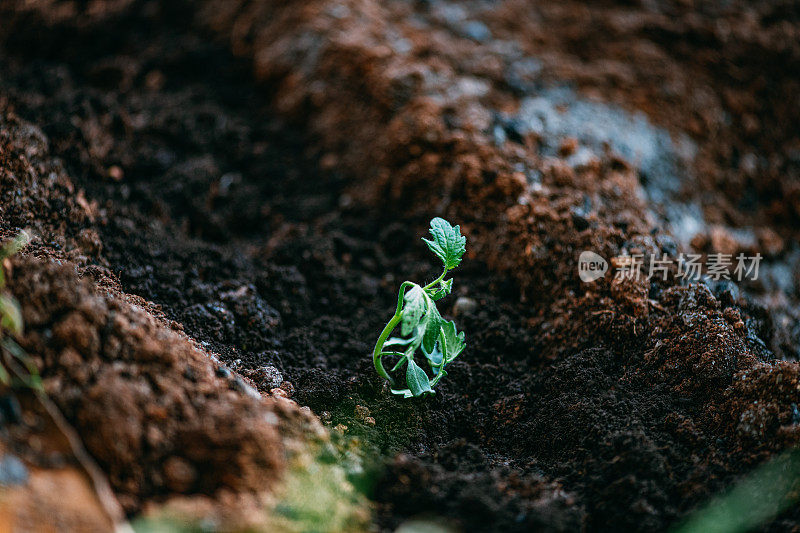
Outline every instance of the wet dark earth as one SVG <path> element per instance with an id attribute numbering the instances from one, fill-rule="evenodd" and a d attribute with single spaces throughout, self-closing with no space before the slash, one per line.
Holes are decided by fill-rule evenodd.
<path id="1" fill-rule="evenodd" d="M 236 372 L 265 395 L 279 392 L 312 409 L 329 428 L 361 449 L 361 467 L 351 472 L 352 481 L 375 503 L 375 520 L 381 530 L 392 530 L 412 516 L 438 516 L 467 531 L 592 530 L 665 530 L 770 455 L 763 447 L 752 453 L 718 423 L 704 421 L 707 398 L 724 405 L 714 388 L 729 381 L 740 362 L 720 356 L 718 375 L 693 358 L 715 336 L 728 338 L 732 313 L 742 308 L 751 340 L 731 337 L 730 346 L 754 360 L 775 361 L 773 353 L 761 340 L 775 335 L 769 312 L 752 299 L 731 297 L 725 284 L 654 288 L 649 295 L 668 309 L 653 312 L 651 338 L 619 337 L 576 315 L 573 330 L 586 332 L 570 350 L 554 350 L 544 327 L 563 328 L 562 302 L 541 303 L 513 277 L 488 266 L 486 259 L 470 250 L 454 276 L 454 291 L 439 308 L 466 333 L 468 347 L 430 399 L 403 401 L 392 396 L 373 369 L 370 355 L 375 338 L 391 315 L 402 280 L 430 281 L 438 275 L 436 262 L 420 240 L 430 216 L 404 215 L 397 205 L 368 205 L 353 198 L 354 177 L 323 149 L 315 129 L 281 113 L 270 104 L 275 86 L 253 80 L 249 61 L 231 54 L 227 46 L 184 19 L 185 3 L 136 2 L 99 22 L 47 21 L 36 15 L 18 18 L 0 48 L 0 93 L 16 114 L 39 126 L 88 202 L 94 204 L 101 252 L 83 272 L 102 286 L 116 279 L 124 291 L 141 297 L 222 361 L 221 373 Z M 552 144 L 547 155 L 559 156 L 559 138 L 579 135 L 566 119 L 561 130 L 543 126 L 537 134 Z M 776 520 L 769 530 L 789 531 L 798 526 L 796 508 Z M 682 389 L 671 368 L 702 376 Z M 600 154 L 607 138 L 580 139 Z M 665 131 L 645 124 L 642 137 L 666 135 Z M 694 329 L 686 316 L 716 325 Z M 624 122 L 612 141 L 626 142 Z M 668 339 L 690 339 L 683 345 L 670 345 Z M 603 114 L 587 104 L 580 112 Z M 665 194 L 656 184 L 649 193 Z"/>

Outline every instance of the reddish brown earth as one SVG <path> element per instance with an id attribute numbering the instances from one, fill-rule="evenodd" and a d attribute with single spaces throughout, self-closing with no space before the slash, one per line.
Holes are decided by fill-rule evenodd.
<path id="1" fill-rule="evenodd" d="M 466 531 L 667 529 L 721 490 L 800 438 L 796 251 L 798 208 L 797 64 L 800 54 L 796 8 L 777 2 L 756 7 L 736 1 L 717 8 L 678 3 L 474 2 L 253 2 L 201 0 L 194 2 L 38 2 L 0 7 L 0 134 L 2 236 L 30 227 L 37 238 L 11 266 L 10 289 L 22 304 L 27 329 L 19 341 L 40 368 L 46 390 L 100 468 L 128 517 L 178 495 L 201 495 L 226 504 L 280 484 L 285 439 L 312 423 L 282 396 L 289 395 L 360 450 L 366 466 L 349 477 L 374 503 L 374 523 L 385 531 L 416 515 L 435 515 Z M 512 118 L 525 99 L 570 80 L 588 97 L 646 113 L 653 124 L 692 139 L 698 150 L 672 202 L 700 202 L 707 223 L 690 242 L 702 252 L 769 248 L 770 264 L 787 267 L 792 284 L 683 283 L 679 280 L 583 283 L 577 278 L 576 255 L 587 248 L 608 257 L 627 251 L 675 256 L 679 249 L 657 207 L 644 199 L 652 177 L 611 149 L 584 165 L 572 163 L 577 141 L 523 130 Z M 441 310 L 467 332 L 468 348 L 431 399 L 403 401 L 391 396 L 372 368 L 369 354 L 403 279 L 430 280 L 438 273 L 418 239 L 436 214 L 463 225 L 469 253 Z M 800 517 L 794 508 L 764 527 L 776 531 L 796 531 Z M 30 436 L 12 423 L 6 441 L 22 449 Z M 733 230 L 750 227 L 756 244 L 738 241 Z M 51 466 L 34 453 L 23 457 L 32 469 Z"/>

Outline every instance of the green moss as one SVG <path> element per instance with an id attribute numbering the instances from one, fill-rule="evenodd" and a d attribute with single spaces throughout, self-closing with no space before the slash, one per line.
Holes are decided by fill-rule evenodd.
<path id="1" fill-rule="evenodd" d="M 272 516 L 276 530 L 303 533 L 353 532 L 366 531 L 369 521 L 369 514 L 364 497 L 357 492 L 347 478 L 347 472 L 339 462 L 331 463 L 323 461 L 318 457 L 307 464 L 296 464 L 291 466 L 285 478 L 284 485 Z"/>
<path id="2" fill-rule="evenodd" d="M 371 516 L 367 500 L 351 483 L 350 478 L 363 477 L 361 454 L 358 439 L 335 439 L 329 442 L 309 442 L 295 443 L 297 449 L 288 452 L 288 465 L 281 481 L 273 494 L 273 502 L 264 509 L 262 523 L 253 524 L 244 531 L 263 532 L 280 531 L 290 533 L 356 533 L 368 531 Z M 186 533 L 235 530 L 202 517 L 183 515 L 167 507 L 150 516 L 137 518 L 131 525 L 137 533 Z"/>

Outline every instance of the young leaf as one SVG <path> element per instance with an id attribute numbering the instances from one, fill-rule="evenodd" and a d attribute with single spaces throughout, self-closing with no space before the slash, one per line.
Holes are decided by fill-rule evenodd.
<path id="1" fill-rule="evenodd" d="M 434 303 L 430 301 L 428 311 L 423 319 L 421 320 L 420 325 L 424 325 L 425 329 L 423 334 L 422 345 L 424 351 L 430 352 L 433 350 L 440 333 L 441 324 L 444 321 Z"/>
<path id="2" fill-rule="evenodd" d="M 450 294 L 452 287 L 452 277 L 451 279 L 443 280 L 439 282 L 439 288 L 434 288 L 428 289 L 428 293 L 431 298 L 436 301 Z"/>
<path id="3" fill-rule="evenodd" d="M 414 396 L 412 392 L 408 389 L 391 389 L 391 394 L 401 395 L 405 398 L 410 398 Z"/>
<path id="4" fill-rule="evenodd" d="M 409 389 L 415 397 L 432 392 L 429 379 L 426 373 L 413 360 L 409 360 L 406 373 L 406 381 Z"/>
<path id="5" fill-rule="evenodd" d="M 425 312 L 427 305 L 427 296 L 423 290 L 419 285 L 414 285 L 411 289 L 406 292 L 404 296 L 404 306 L 401 331 L 403 335 L 409 335 L 419 323 L 421 318 Z"/>
<path id="6" fill-rule="evenodd" d="M 457 332 L 455 324 L 453 321 L 443 321 L 441 328 L 441 334 L 440 338 L 443 346 L 444 355 L 446 363 L 448 363 L 455 359 L 465 348 L 465 336 L 463 332 Z"/>
<path id="7" fill-rule="evenodd" d="M 437 217 L 431 220 L 430 227 L 430 232 L 433 238 L 432 240 L 422 238 L 428 246 L 443 262 L 446 270 L 450 270 L 458 266 L 465 251 L 466 237 L 462 236 L 460 232 L 460 225 L 453 226 L 448 222 L 441 218 Z"/>
<path id="8" fill-rule="evenodd" d="M 434 375 L 437 375 L 439 369 L 442 365 L 443 355 L 439 348 L 438 342 L 434 347 L 434 348 L 431 352 L 427 352 L 424 348 L 422 349 L 423 353 L 429 362 Z"/>

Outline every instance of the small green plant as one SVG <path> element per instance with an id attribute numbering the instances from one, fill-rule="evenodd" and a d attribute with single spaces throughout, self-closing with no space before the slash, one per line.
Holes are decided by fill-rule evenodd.
<path id="1" fill-rule="evenodd" d="M 701 507 L 682 522 L 672 529 L 672 533 L 745 533 L 749 531 L 770 529 L 766 525 L 787 509 L 796 508 L 800 499 L 800 448 L 794 448 L 785 451 L 769 460 L 744 477 L 734 485 Z"/>
<path id="2" fill-rule="evenodd" d="M 35 389 L 41 389 L 41 380 L 36 367 L 24 351 L 11 336 L 22 333 L 23 324 L 19 304 L 15 298 L 5 290 L 6 280 L 5 276 L 6 260 L 28 244 L 30 238 L 27 233 L 23 231 L 8 243 L 0 248 L 0 356 L 0 383 L 7 386 L 16 386 L 20 385 Z"/>
<path id="3" fill-rule="evenodd" d="M 460 264 L 465 248 L 466 238 L 460 234 L 460 226 L 453 226 L 445 220 L 437 217 L 430 221 L 431 239 L 423 239 L 432 252 L 442 260 L 444 267 L 442 274 L 434 281 L 424 286 L 405 280 L 400 287 L 396 311 L 379 336 L 373 352 L 373 363 L 379 375 L 390 382 L 392 393 L 401 395 L 405 398 L 434 394 L 433 388 L 447 373 L 445 369 L 465 348 L 464 332 L 458 332 L 453 321 L 444 320 L 437 309 L 435 302 L 449 294 L 452 289 L 452 279 L 445 279 L 446 275 Z M 397 388 L 395 379 L 385 370 L 381 359 L 386 356 L 399 358 L 391 371 L 395 372 L 406 365 L 405 379 L 407 388 Z M 434 376 L 432 380 L 413 358 L 419 348 L 427 360 Z M 388 337 L 399 324 L 402 337 Z"/>

